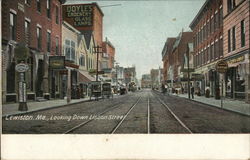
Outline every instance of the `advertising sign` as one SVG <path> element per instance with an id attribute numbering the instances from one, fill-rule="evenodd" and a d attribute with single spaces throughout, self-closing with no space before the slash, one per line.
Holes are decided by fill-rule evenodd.
<path id="1" fill-rule="evenodd" d="M 52 69 L 65 69 L 65 57 L 63 56 L 50 56 L 49 59 L 49 67 Z"/>
<path id="2" fill-rule="evenodd" d="M 228 67 L 228 65 L 226 61 L 222 60 L 218 62 L 217 61 L 216 67 L 216 71 L 220 73 L 225 73 L 227 71 Z"/>
<path id="3" fill-rule="evenodd" d="M 16 65 L 15 70 L 18 72 L 26 72 L 29 68 L 29 66 L 28 65 L 23 63 L 20 63 Z"/>
<path id="4" fill-rule="evenodd" d="M 63 8 L 63 17 L 68 23 L 77 28 L 80 27 L 88 27 L 93 25 L 93 5 L 89 4 L 76 4 L 74 5 L 64 5 Z"/>

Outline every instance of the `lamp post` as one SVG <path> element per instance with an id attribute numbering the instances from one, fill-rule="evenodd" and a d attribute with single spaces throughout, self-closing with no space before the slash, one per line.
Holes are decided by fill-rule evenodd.
<path id="1" fill-rule="evenodd" d="M 188 97 L 190 100 L 190 76 L 189 63 L 189 46 L 187 43 L 187 64 L 188 72 L 187 70 L 188 74 Z"/>

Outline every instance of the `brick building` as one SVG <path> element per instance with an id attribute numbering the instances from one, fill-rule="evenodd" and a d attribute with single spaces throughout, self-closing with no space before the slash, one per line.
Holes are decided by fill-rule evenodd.
<path id="1" fill-rule="evenodd" d="M 167 40 L 164 46 L 162 53 L 163 69 L 163 76 L 164 84 L 166 85 L 171 82 L 170 74 L 171 70 L 171 65 L 173 65 L 173 62 L 171 61 L 172 57 L 172 51 L 174 43 L 176 39 L 177 38 L 167 38 Z"/>
<path id="2" fill-rule="evenodd" d="M 224 41 L 223 39 L 224 59 L 228 62 L 229 68 L 225 78 L 226 87 L 226 94 L 228 97 L 235 98 L 245 99 L 246 102 L 250 102 L 250 85 L 249 60 L 250 57 L 249 52 L 249 45 L 250 47 L 249 41 L 250 37 L 249 36 L 249 20 L 250 0 L 223 0 L 223 24 L 224 22 L 223 29 L 223 33 Z"/>
<path id="3" fill-rule="evenodd" d="M 194 55 L 194 63 L 195 71 L 194 76 L 195 82 L 194 86 L 196 90 L 202 94 L 205 92 L 205 88 L 209 88 L 212 96 L 215 96 L 215 98 L 220 98 L 219 79 L 219 74 L 215 70 L 215 66 L 219 59 L 223 58 L 223 9 L 222 0 L 206 0 L 196 16 L 191 23 L 190 27 L 193 31 Z"/>
<path id="4" fill-rule="evenodd" d="M 149 74 L 144 74 L 143 76 L 142 74 L 141 84 L 141 88 L 151 88 L 152 84 L 151 79 L 151 75 Z"/>
<path id="5" fill-rule="evenodd" d="M 27 99 L 34 100 L 38 97 L 50 98 L 51 90 L 51 78 L 54 76 L 50 74 L 48 63 L 49 56 L 61 55 L 61 23 L 62 25 L 61 16 L 61 6 L 64 1 L 56 0 L 10 0 L 3 0 L 2 3 L 2 24 L 2 56 L 3 60 L 2 75 L 2 88 L 3 102 L 17 101 L 17 96 L 18 90 L 17 86 L 18 82 L 18 76 L 15 70 L 15 65 L 20 62 L 21 53 L 15 53 L 17 46 L 23 46 L 27 52 L 28 57 L 22 60 L 29 65 L 29 69 L 25 74 L 25 78 L 27 86 Z"/>

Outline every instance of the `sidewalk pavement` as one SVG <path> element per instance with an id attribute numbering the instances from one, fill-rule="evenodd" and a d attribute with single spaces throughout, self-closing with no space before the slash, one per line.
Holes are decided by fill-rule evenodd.
<path id="1" fill-rule="evenodd" d="M 72 99 L 70 103 L 69 102 L 68 104 L 66 99 L 62 99 L 50 100 L 40 102 L 36 101 L 27 102 L 28 107 L 28 111 L 18 111 L 18 109 L 19 103 L 3 104 L 2 105 L 2 117 L 4 117 L 12 115 L 17 115 L 21 114 L 30 113 L 38 111 L 46 110 L 48 109 L 60 107 L 68 105 L 80 103 L 85 102 L 90 100 L 90 98 L 88 97 L 80 99 Z M 112 98 L 117 98 L 119 95 L 114 94 L 114 97 Z M 92 97 L 92 100 L 94 100 L 94 97 Z"/>
<path id="2" fill-rule="evenodd" d="M 223 101 L 223 109 L 235 112 L 246 115 L 250 116 L 250 104 L 247 103 L 243 101 L 236 100 L 224 98 Z M 213 97 L 209 98 L 207 98 L 204 96 L 194 96 L 194 99 L 189 99 L 191 100 L 205 104 L 207 104 L 211 106 L 215 106 L 216 107 L 221 108 L 221 100 L 217 100 Z M 181 94 L 175 95 L 177 94 L 171 94 L 173 95 L 184 98 L 187 98 L 188 100 L 188 94 Z"/>
<path id="3" fill-rule="evenodd" d="M 50 100 L 39 102 L 37 101 L 27 102 L 28 107 L 28 111 L 18 111 L 18 109 L 19 103 L 3 104 L 2 105 L 2 117 L 5 117 L 9 115 L 15 115 L 27 113 L 49 109 L 63 106 L 67 105 L 80 103 L 89 100 L 89 98 L 83 98 L 81 99 L 72 99 L 70 103 L 69 102 L 68 104 L 66 99 L 62 99 Z"/>

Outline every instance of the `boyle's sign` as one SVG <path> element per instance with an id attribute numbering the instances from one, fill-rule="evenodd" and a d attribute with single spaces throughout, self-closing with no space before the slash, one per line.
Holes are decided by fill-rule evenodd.
<path id="1" fill-rule="evenodd" d="M 226 61 L 222 60 L 218 62 L 217 61 L 216 67 L 216 71 L 220 73 L 225 73 L 227 71 L 228 67 L 228 63 Z"/>
<path id="2" fill-rule="evenodd" d="M 93 24 L 93 5 L 84 4 L 81 4 L 77 5 L 64 5 L 63 8 L 63 17 L 68 23 L 77 28 L 77 27 L 81 27 L 92 26 Z"/>

